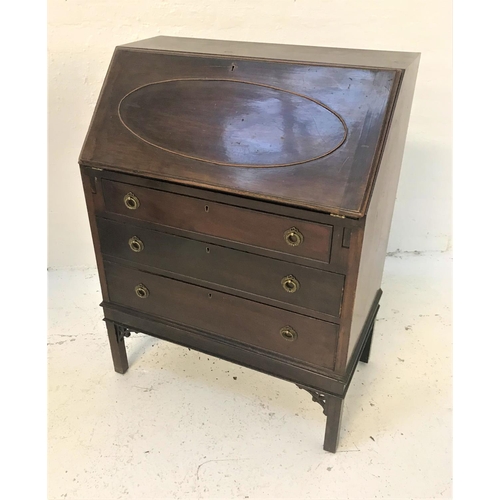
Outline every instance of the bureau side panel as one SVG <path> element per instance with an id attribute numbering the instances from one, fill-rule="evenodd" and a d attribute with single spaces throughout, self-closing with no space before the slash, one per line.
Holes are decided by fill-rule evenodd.
<path id="1" fill-rule="evenodd" d="M 102 254 L 96 218 L 96 213 L 102 210 L 102 196 L 100 196 L 100 182 L 97 176 L 93 176 L 92 169 L 86 169 L 81 165 L 80 170 L 84 192 L 92 237 L 98 272 L 103 299 L 107 302 L 109 299 L 107 285 L 104 271 Z"/>
<path id="2" fill-rule="evenodd" d="M 417 72 L 419 60 L 418 56 L 411 65 L 405 69 L 384 151 L 378 171 L 365 222 L 355 296 L 346 362 L 348 363 L 359 340 L 365 323 L 381 285 L 382 277 L 395 201 L 407 131 Z"/>

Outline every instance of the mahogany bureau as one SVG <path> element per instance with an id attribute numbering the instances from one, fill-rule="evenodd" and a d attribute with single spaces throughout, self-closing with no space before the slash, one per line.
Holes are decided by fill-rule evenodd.
<path id="1" fill-rule="evenodd" d="M 358 361 L 367 362 L 381 293 L 380 286 L 420 54 L 159 37 L 116 47 L 79 159 L 103 297 L 103 308 L 115 371 L 125 373 L 128 368 L 124 339 L 132 332 L 140 332 L 186 346 L 295 383 L 321 404 L 327 417 L 324 450 L 336 452 L 343 402 Z"/>

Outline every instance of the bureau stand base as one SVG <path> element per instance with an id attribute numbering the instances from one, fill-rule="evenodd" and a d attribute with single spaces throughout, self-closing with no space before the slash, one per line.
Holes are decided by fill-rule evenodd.
<path id="1" fill-rule="evenodd" d="M 375 322 L 379 307 L 378 303 L 381 295 L 380 290 L 376 297 L 359 341 L 347 370 L 347 375 L 343 382 L 343 388 L 337 393 L 330 393 L 296 383 L 297 387 L 306 391 L 312 396 L 312 400 L 321 406 L 326 417 L 326 425 L 323 449 L 333 453 L 337 452 L 344 401 L 350 382 L 359 362 L 368 363 L 370 352 Z M 126 326 L 105 318 L 114 368 L 117 373 L 124 374 L 128 369 L 128 362 L 124 339 L 134 332 L 138 332 L 143 330 Z M 151 332 L 149 335 L 164 338 Z"/>

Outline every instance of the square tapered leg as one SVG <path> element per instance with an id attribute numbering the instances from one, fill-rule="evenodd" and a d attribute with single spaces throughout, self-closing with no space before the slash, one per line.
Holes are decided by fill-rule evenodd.
<path id="1" fill-rule="evenodd" d="M 326 399 L 325 411 L 327 418 L 324 443 L 323 450 L 335 453 L 337 449 L 343 408 L 343 404 L 344 400 L 341 398 L 328 395 Z"/>
<path id="2" fill-rule="evenodd" d="M 123 374 L 128 370 L 128 361 L 124 339 L 125 335 L 123 329 L 110 321 L 106 321 L 108 336 L 115 371 L 118 373 Z"/>

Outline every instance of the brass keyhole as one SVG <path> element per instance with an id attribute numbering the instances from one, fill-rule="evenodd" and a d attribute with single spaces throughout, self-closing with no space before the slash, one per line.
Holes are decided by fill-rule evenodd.
<path id="1" fill-rule="evenodd" d="M 135 210 L 136 209 L 140 206 L 140 201 L 131 191 L 124 196 L 124 203 L 127 208 L 131 210 Z"/>
<path id="2" fill-rule="evenodd" d="M 133 237 L 129 239 L 128 244 L 132 251 L 136 252 L 140 252 L 145 249 L 144 248 L 144 244 L 137 236 L 133 236 Z"/>
<path id="3" fill-rule="evenodd" d="M 304 238 L 302 234 L 297 228 L 293 227 L 291 228 L 290 228 L 284 232 L 284 238 L 287 244 L 294 247 L 299 245 L 303 242 Z"/>
<path id="4" fill-rule="evenodd" d="M 289 293 L 294 293 L 300 288 L 300 284 L 298 280 L 292 275 L 288 275 L 281 280 L 281 284 L 284 290 Z"/>
<path id="5" fill-rule="evenodd" d="M 140 284 L 135 287 L 135 291 L 136 295 L 140 298 L 147 298 L 150 294 L 150 293 L 146 286 L 142 284 Z"/>
<path id="6" fill-rule="evenodd" d="M 290 326 L 286 326 L 280 329 L 280 333 L 282 337 L 283 338 L 288 341 L 294 341 L 297 339 L 298 335 L 296 331 L 291 327 Z"/>

